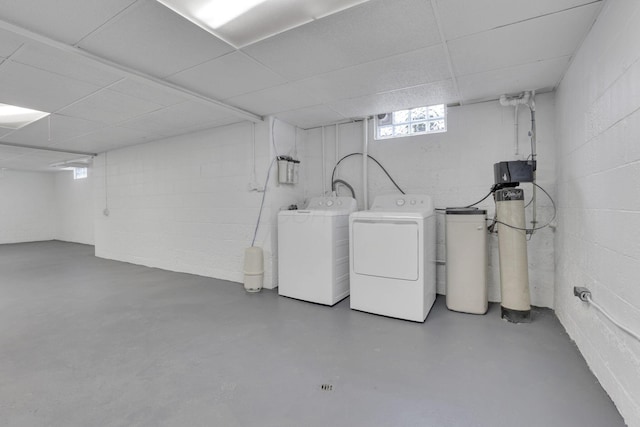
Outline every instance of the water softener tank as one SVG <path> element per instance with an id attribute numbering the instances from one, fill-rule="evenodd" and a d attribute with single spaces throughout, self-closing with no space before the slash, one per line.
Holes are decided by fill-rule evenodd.
<path id="1" fill-rule="evenodd" d="M 499 256 L 500 270 L 501 295 L 502 299 L 501 306 L 502 317 L 513 323 L 529 322 L 531 313 L 528 272 L 527 246 L 525 226 L 524 195 L 523 190 L 518 188 L 505 188 L 495 192 L 498 227 Z"/>

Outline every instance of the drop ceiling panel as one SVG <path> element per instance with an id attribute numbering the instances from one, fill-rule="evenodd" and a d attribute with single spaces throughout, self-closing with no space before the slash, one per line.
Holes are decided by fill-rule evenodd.
<path id="1" fill-rule="evenodd" d="M 6 136 L 0 138 L 1 141 L 28 145 L 45 146 L 62 142 L 72 138 L 92 132 L 105 126 L 103 124 L 82 119 L 58 114 L 54 114 L 22 128 Z"/>
<path id="2" fill-rule="evenodd" d="M 120 75 L 106 70 L 105 67 L 97 65 L 88 59 L 50 47 L 40 44 L 31 42 L 25 45 L 11 57 L 11 60 L 26 65 L 30 66 L 84 82 L 100 86 L 105 86 L 124 78 Z"/>
<path id="3" fill-rule="evenodd" d="M 0 160 L 0 167 L 4 167 L 12 169 L 36 171 L 53 171 L 54 169 L 49 166 L 51 164 L 71 160 L 78 157 L 78 155 L 64 153 L 28 150 L 30 151 L 26 153 L 6 160 Z"/>
<path id="4" fill-rule="evenodd" d="M 301 128 L 306 129 L 327 124 L 339 122 L 347 118 L 323 105 L 319 105 L 290 111 L 277 114 L 278 119 Z"/>
<path id="5" fill-rule="evenodd" d="M 372 115 L 420 106 L 444 103 L 446 104 L 456 102 L 459 97 L 451 80 L 448 80 L 380 94 L 372 95 L 333 102 L 328 104 L 330 108 L 336 111 L 345 117 L 354 118 L 360 118 Z"/>
<path id="6" fill-rule="evenodd" d="M 436 0 L 441 23 L 447 40 L 452 40 L 464 36 L 488 30 L 560 11 L 593 2 L 595 0 L 545 0 L 525 1 L 503 0 Z"/>
<path id="7" fill-rule="evenodd" d="M 225 109 L 189 101 L 184 103 L 174 105 L 145 115 L 126 122 L 121 124 L 122 127 L 143 131 L 162 136 L 168 136 L 175 135 L 182 132 L 196 130 L 215 126 L 219 123 L 229 123 L 238 122 L 242 120 L 230 115 Z"/>
<path id="8" fill-rule="evenodd" d="M 93 53 L 129 67 L 157 77 L 165 77 L 230 52 L 234 48 L 183 18 L 154 0 L 140 0 L 135 5 L 100 29 L 83 40 L 78 46 Z"/>
<path id="9" fill-rule="evenodd" d="M 277 74 L 241 52 L 237 51 L 196 66 L 170 77 L 169 80 L 190 90 L 218 99 L 224 99 L 286 83 L 284 79 Z"/>
<path id="10" fill-rule="evenodd" d="M 134 0 L 57 0 L 53 1 L 31 0 L 0 0 L 0 13 L 2 19 L 32 31 L 69 44 L 75 43 L 118 13 L 136 1 Z"/>
<path id="11" fill-rule="evenodd" d="M 456 75 L 463 75 L 498 69 L 536 61 L 564 56 L 573 54 L 595 19 L 600 7 L 598 3 L 550 15 L 447 42 Z"/>
<path id="12" fill-rule="evenodd" d="M 6 160 L 20 156 L 29 152 L 34 151 L 23 148 L 7 146 L 0 145 L 0 160 Z"/>
<path id="13" fill-rule="evenodd" d="M 0 29 L 0 57 L 7 58 L 17 50 L 24 42 L 21 38 L 11 33 Z"/>
<path id="14" fill-rule="evenodd" d="M 165 106 L 169 106 L 187 101 L 187 98 L 169 89 L 165 89 L 140 82 L 130 79 L 126 79 L 109 87 L 110 90 L 131 96 L 143 100 Z"/>
<path id="15" fill-rule="evenodd" d="M 569 63 L 570 55 L 558 58 L 542 61 L 480 73 L 463 76 L 458 78 L 458 85 L 462 99 L 466 102 L 473 101 L 480 101 L 488 99 L 495 99 L 503 94 L 512 94 L 527 90 L 537 90 L 547 88 L 554 88 L 559 82 Z"/>
<path id="16" fill-rule="evenodd" d="M 451 78 L 444 49 L 440 44 L 406 53 L 320 75 L 300 82 L 313 95 L 324 102 L 326 102 L 401 89 L 408 87 L 445 80 Z"/>
<path id="17" fill-rule="evenodd" d="M 59 110 L 61 114 L 82 118 L 107 124 L 115 124 L 163 108 L 161 105 L 153 103 L 117 92 L 108 89 L 104 89 L 66 108 Z"/>
<path id="18" fill-rule="evenodd" d="M 0 66 L 0 102 L 47 112 L 53 112 L 71 103 L 96 91 L 99 87 L 32 67 L 16 63 L 9 60 Z"/>
<path id="19" fill-rule="evenodd" d="M 320 104 L 320 101 L 309 94 L 300 84 L 291 83 L 286 84 L 242 95 L 225 100 L 226 103 L 259 115 L 267 115 Z"/>
<path id="20" fill-rule="evenodd" d="M 397 0 L 393 1 L 373 0 L 275 36 L 244 48 L 245 52 L 276 72 L 290 79 L 296 80 L 401 53 L 440 43 L 440 39 L 436 21 L 429 1 L 421 0 Z"/>
<path id="21" fill-rule="evenodd" d="M 100 153 L 115 148 L 153 141 L 161 138 L 160 136 L 143 131 L 115 126 L 101 129 L 100 130 L 74 139 L 59 145 L 69 150 Z"/>

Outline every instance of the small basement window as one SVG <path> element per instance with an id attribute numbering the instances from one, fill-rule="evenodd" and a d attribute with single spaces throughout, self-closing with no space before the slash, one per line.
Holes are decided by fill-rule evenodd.
<path id="1" fill-rule="evenodd" d="M 447 128 L 446 121 L 446 105 L 442 104 L 426 106 L 410 109 L 397 111 L 390 113 L 379 114 L 375 117 L 376 133 L 376 139 L 385 139 L 425 134 L 446 132 Z"/>
<path id="2" fill-rule="evenodd" d="M 88 174 L 88 168 L 79 168 L 77 167 L 73 169 L 73 176 L 74 180 L 77 179 L 82 179 L 87 178 Z"/>

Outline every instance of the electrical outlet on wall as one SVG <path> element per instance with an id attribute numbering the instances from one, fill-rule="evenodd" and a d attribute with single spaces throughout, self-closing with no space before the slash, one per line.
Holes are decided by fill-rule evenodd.
<path id="1" fill-rule="evenodd" d="M 248 182 L 247 189 L 249 191 L 258 191 L 258 192 L 262 191 L 261 188 L 261 187 L 255 180 Z"/>

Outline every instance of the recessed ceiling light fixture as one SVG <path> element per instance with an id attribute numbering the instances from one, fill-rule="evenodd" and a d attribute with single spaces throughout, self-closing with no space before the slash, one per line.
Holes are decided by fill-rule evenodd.
<path id="1" fill-rule="evenodd" d="M 50 113 L 0 103 L 0 127 L 2 128 L 15 130 L 34 122 L 49 115 Z"/>
<path id="2" fill-rule="evenodd" d="M 165 6 L 238 49 L 288 30 L 368 1 L 369 0 L 156 0 Z"/>

